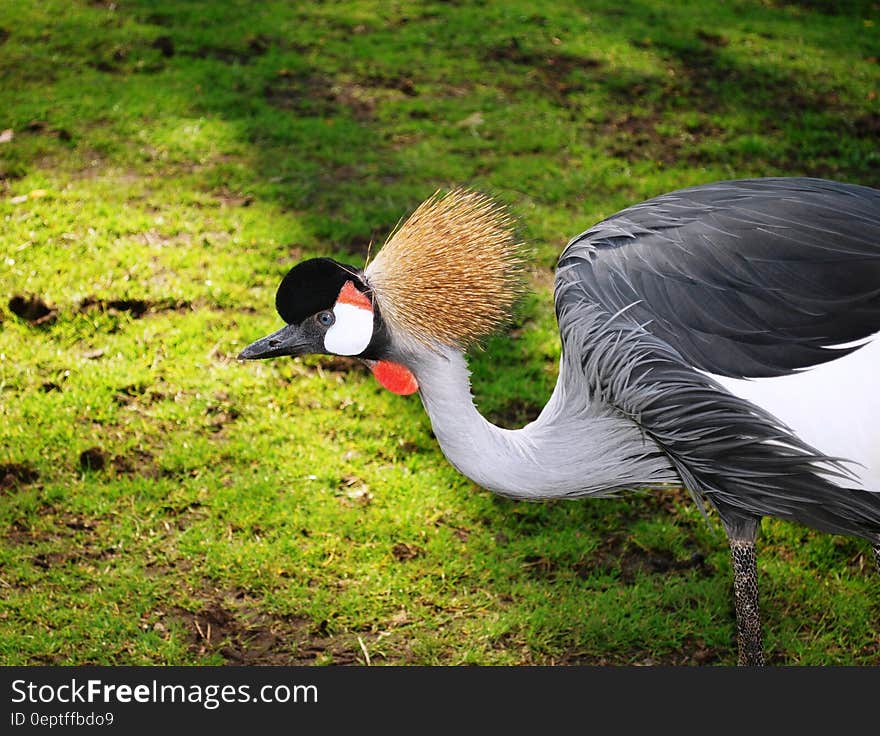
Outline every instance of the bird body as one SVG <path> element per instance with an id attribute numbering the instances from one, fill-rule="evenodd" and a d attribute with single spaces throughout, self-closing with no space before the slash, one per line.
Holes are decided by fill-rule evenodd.
<path id="1" fill-rule="evenodd" d="M 563 322 L 584 323 L 582 312 L 599 310 L 615 323 L 603 331 L 618 340 L 628 334 L 642 352 L 635 370 L 600 369 L 598 373 L 626 383 L 624 390 L 612 389 L 606 400 L 630 413 L 669 456 L 691 493 L 712 503 L 729 529 L 768 515 L 794 520 L 829 532 L 858 535 L 880 544 L 880 489 L 869 482 L 879 474 L 880 427 L 870 416 L 880 400 L 876 388 L 864 385 L 880 372 L 875 342 L 880 328 L 880 191 L 856 185 L 805 178 L 768 178 L 714 183 L 666 194 L 619 212 L 572 240 L 560 258 L 556 284 L 556 304 L 563 336 L 570 328 Z M 620 352 L 599 348 L 595 335 L 582 345 L 584 356 Z M 831 441 L 828 430 L 836 424 L 848 427 Z M 867 391 L 859 397 L 852 394 L 860 381 Z M 809 388 L 825 391 L 821 399 L 808 392 Z M 662 394 L 658 399 L 646 399 L 645 392 Z"/>
<path id="2" fill-rule="evenodd" d="M 498 326 L 513 300 L 522 258 L 507 218 L 482 195 L 461 191 L 428 200 L 399 228 L 365 270 L 318 258 L 293 267 L 279 288 L 275 303 L 287 326 L 243 350 L 242 359 L 329 352 L 339 343 L 364 360 L 382 384 L 402 394 L 418 391 L 444 454 L 459 471 L 492 492 L 527 500 L 611 495 L 622 491 L 684 485 L 699 504 L 715 507 L 731 541 L 741 663 L 762 664 L 754 543 L 760 518 L 773 515 L 830 532 L 863 537 L 880 550 L 880 391 L 880 191 L 856 185 L 806 178 L 770 178 L 720 182 L 667 193 L 614 214 L 568 242 L 557 265 L 554 296 L 562 346 L 557 385 L 537 420 L 516 431 L 496 427 L 481 416 L 473 402 L 465 354 L 468 344 Z M 340 301 L 360 304 L 357 320 L 339 306 Z"/>

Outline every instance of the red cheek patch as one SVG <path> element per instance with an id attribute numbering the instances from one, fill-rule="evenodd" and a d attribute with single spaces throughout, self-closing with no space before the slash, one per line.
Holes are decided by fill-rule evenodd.
<path id="1" fill-rule="evenodd" d="M 382 386 L 396 394 L 403 395 L 410 395 L 418 390 L 418 382 L 412 373 L 405 366 L 389 361 L 369 361 L 369 365 L 374 375 Z"/>

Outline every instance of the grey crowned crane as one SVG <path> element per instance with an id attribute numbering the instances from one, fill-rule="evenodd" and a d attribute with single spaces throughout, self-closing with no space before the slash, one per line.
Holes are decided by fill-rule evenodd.
<path id="1" fill-rule="evenodd" d="M 462 473 L 486 489 L 515 499 L 536 500 L 601 496 L 622 491 L 684 485 L 698 504 L 715 507 L 731 543 L 740 664 L 764 664 L 754 541 L 762 516 L 778 517 L 828 532 L 866 538 L 880 561 L 880 193 L 865 186 L 808 178 L 766 178 L 718 182 L 664 194 L 616 213 L 571 240 L 560 257 L 555 275 L 555 306 L 562 346 L 557 386 L 537 419 L 519 430 L 497 428 L 480 415 L 472 400 L 465 349 L 503 323 L 515 299 L 522 256 L 508 217 L 483 194 L 461 190 L 426 200 L 392 235 L 364 270 L 323 257 L 304 261 L 287 272 L 276 294 L 276 308 L 286 326 L 242 350 L 240 359 L 323 354 L 358 356 L 383 385 L 401 395 L 418 391 L 444 455 Z"/>

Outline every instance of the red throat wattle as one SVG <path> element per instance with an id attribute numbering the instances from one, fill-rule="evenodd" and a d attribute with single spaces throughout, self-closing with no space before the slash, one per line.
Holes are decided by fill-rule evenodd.
<path id="1" fill-rule="evenodd" d="M 410 395 L 418 390 L 418 383 L 414 375 L 403 365 L 389 361 L 382 360 L 378 361 L 366 361 L 376 378 L 382 386 L 396 394 L 403 395 Z"/>

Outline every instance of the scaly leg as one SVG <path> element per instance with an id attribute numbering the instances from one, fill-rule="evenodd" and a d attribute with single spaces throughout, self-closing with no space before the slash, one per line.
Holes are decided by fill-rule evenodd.
<path id="1" fill-rule="evenodd" d="M 873 549 L 875 560 L 876 565 L 879 573 L 880 571 L 880 546 L 874 546 Z"/>
<path id="2" fill-rule="evenodd" d="M 754 542 L 731 538 L 730 543 L 734 576 L 734 586 L 739 654 L 738 664 L 742 666 L 764 666 L 763 644 L 760 621 L 756 558 Z"/>

